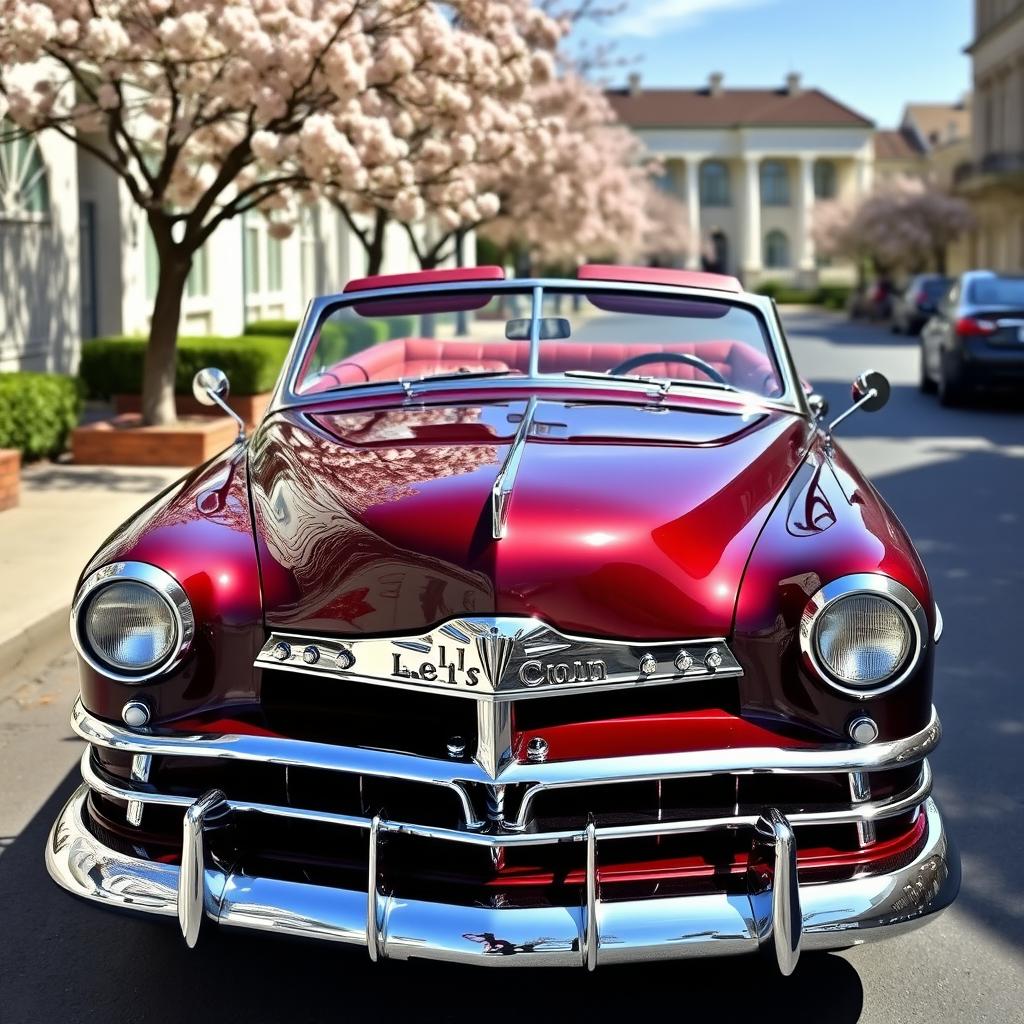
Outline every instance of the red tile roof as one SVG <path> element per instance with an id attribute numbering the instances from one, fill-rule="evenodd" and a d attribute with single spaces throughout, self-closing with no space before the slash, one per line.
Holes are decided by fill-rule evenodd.
<path id="1" fill-rule="evenodd" d="M 707 88 L 685 89 L 653 89 L 644 87 L 634 93 L 627 89 L 608 90 L 607 96 L 622 121 L 633 128 L 772 126 L 846 126 L 872 127 L 873 122 L 818 89 L 808 87 L 792 94 L 785 89 L 723 89 L 713 95 Z"/>
<path id="2" fill-rule="evenodd" d="M 913 132 L 906 129 L 878 130 L 873 135 L 874 154 L 877 160 L 911 160 L 923 157 L 923 152 Z"/>

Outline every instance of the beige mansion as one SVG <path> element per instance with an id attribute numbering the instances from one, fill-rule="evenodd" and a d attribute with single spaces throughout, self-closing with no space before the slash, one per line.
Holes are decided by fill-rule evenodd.
<path id="1" fill-rule="evenodd" d="M 639 135 L 649 152 L 661 158 L 666 169 L 666 188 L 685 204 L 690 239 L 700 239 L 687 253 L 686 264 L 740 275 L 748 286 L 766 279 L 804 283 L 820 280 L 850 280 L 852 267 L 828 265 L 816 254 L 810 226 L 815 201 L 865 194 L 872 188 L 874 169 L 873 122 L 822 91 L 804 87 L 798 74 L 789 74 L 782 88 L 726 88 L 721 74 L 712 74 L 704 88 L 645 89 L 638 75 L 631 75 L 628 87 L 607 93 L 619 117 Z"/>

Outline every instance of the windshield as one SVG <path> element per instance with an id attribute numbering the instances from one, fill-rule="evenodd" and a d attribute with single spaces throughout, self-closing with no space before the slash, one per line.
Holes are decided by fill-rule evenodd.
<path id="1" fill-rule="evenodd" d="M 981 305 L 1024 306 L 1024 277 L 1008 277 L 1000 278 L 995 277 L 975 280 L 970 284 L 968 292 L 968 299 L 973 304 Z"/>
<path id="2" fill-rule="evenodd" d="M 296 394 L 305 395 L 365 384 L 469 376 L 579 375 L 653 379 L 666 388 L 683 385 L 747 393 L 768 399 L 781 397 L 785 387 L 765 322 L 758 311 L 723 300 L 649 293 L 545 288 L 538 304 L 531 288 L 434 292 L 413 296 L 354 299 L 324 312 L 306 352 L 295 383 Z"/>

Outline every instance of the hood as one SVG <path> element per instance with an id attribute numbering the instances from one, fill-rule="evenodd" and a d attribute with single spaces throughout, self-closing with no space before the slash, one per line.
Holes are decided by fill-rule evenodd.
<path id="1" fill-rule="evenodd" d="M 268 419 L 252 439 L 250 483 L 268 627 L 321 633 L 386 634 L 425 630 L 454 615 L 532 614 L 570 634 L 651 639 L 714 637 L 729 634 L 743 568 L 768 514 L 800 461 L 808 438 L 808 422 L 787 412 L 754 409 L 724 411 L 719 407 L 645 406 L 540 400 L 514 482 L 503 539 L 492 539 L 491 492 L 527 406 L 525 400 L 502 400 L 469 404 L 361 411 L 283 412 Z"/>

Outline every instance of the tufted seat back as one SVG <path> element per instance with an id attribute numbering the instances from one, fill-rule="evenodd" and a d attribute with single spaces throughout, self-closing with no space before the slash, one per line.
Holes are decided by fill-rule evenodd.
<path id="1" fill-rule="evenodd" d="M 524 373 L 528 370 L 529 341 L 480 341 L 425 338 L 406 338 L 392 340 L 363 350 L 326 369 L 305 391 L 316 392 L 344 385 L 462 371 L 512 370 Z M 696 355 L 720 372 L 726 380 L 740 388 L 767 396 L 779 394 L 777 377 L 769 358 L 743 342 L 722 340 L 691 343 L 594 343 L 571 341 L 541 343 L 540 372 L 557 373 L 566 370 L 605 371 L 636 355 L 659 352 Z M 637 375 L 689 380 L 707 378 L 698 368 L 681 363 L 652 361 L 636 368 Z"/>

